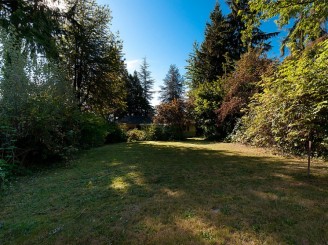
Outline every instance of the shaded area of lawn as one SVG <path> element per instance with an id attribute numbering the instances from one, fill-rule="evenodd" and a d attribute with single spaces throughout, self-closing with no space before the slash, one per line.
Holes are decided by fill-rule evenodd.
<path id="1" fill-rule="evenodd" d="M 279 244 L 328 244 L 328 163 L 317 163 L 313 168 L 313 175 L 310 179 L 306 177 L 306 163 L 293 159 L 285 159 L 264 154 L 263 152 L 233 144 L 215 144 L 198 141 L 166 143 L 153 142 L 121 144 L 106 146 L 83 153 L 78 160 L 66 167 L 51 170 L 21 179 L 1 197 L 0 224 L 0 244 L 198 244 Z"/>

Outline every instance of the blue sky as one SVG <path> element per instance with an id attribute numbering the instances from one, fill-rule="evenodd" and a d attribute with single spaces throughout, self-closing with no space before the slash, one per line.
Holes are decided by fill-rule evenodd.
<path id="1" fill-rule="evenodd" d="M 113 19 L 111 29 L 114 32 L 119 31 L 119 35 L 123 42 L 123 49 L 127 65 L 130 72 L 139 68 L 142 58 L 146 57 L 149 64 L 152 75 L 155 80 L 154 90 L 158 91 L 171 64 L 177 65 L 182 75 L 184 75 L 188 57 L 192 50 L 193 44 L 195 41 L 199 42 L 203 41 L 206 22 L 209 20 L 209 16 L 215 5 L 216 0 L 97 0 L 99 4 L 104 4 L 108 5 L 112 12 Z M 262 30 L 275 32 L 276 28 L 273 22 L 266 22 Z M 229 12 L 224 0 L 220 0 L 220 5 L 224 14 Z M 270 52 L 270 56 L 279 56 L 279 47 L 277 46 Z M 154 96 L 153 105 L 158 104 L 157 95 L 155 92 Z"/>

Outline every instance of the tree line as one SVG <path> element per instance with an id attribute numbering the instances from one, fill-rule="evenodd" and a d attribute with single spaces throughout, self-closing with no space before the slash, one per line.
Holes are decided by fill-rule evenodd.
<path id="1" fill-rule="evenodd" d="M 95 0 L 69 0 L 61 1 L 65 7 L 60 9 L 56 4 L 60 1 L 26 0 L 1 1 L 0 6 L 1 69 L 0 74 L 0 183 L 5 181 L 12 173 L 18 173 L 32 164 L 48 164 L 68 157 L 77 150 L 110 142 L 124 140 L 124 134 L 113 121 L 117 118 L 132 114 L 147 117 L 152 115 L 153 109 L 150 103 L 153 83 L 149 69 L 149 65 L 145 58 L 138 73 L 128 74 L 122 51 L 122 40 L 110 30 L 111 15 L 108 7 L 98 5 Z"/>
<path id="2" fill-rule="evenodd" d="M 328 117 L 327 91 L 328 86 L 327 65 L 327 32 L 328 6 L 325 1 L 312 0 L 303 2 L 295 1 L 265 1 L 231 0 L 226 2 L 232 11 L 224 17 L 218 2 L 210 16 L 210 21 L 206 26 L 204 41 L 200 44 L 195 44 L 193 53 L 189 56 L 187 71 L 187 81 L 190 89 L 189 95 L 194 107 L 193 113 L 197 124 L 207 138 L 231 140 L 259 146 L 265 146 L 274 147 L 288 153 L 299 154 L 306 154 L 308 141 L 312 141 L 314 150 L 313 154 L 317 156 L 327 156 L 328 150 Z M 266 52 L 271 48 L 270 39 L 279 33 L 265 33 L 259 29 L 261 22 L 273 18 L 277 18 L 276 22 L 279 27 L 291 26 L 281 45 L 282 56 L 288 48 L 290 54 L 280 61 L 266 56 Z"/>

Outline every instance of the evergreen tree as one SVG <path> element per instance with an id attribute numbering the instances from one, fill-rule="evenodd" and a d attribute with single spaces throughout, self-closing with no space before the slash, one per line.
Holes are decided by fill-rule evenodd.
<path id="1" fill-rule="evenodd" d="M 132 116 L 139 116 L 144 117 L 148 116 L 146 112 L 151 111 L 151 106 L 148 101 L 144 96 L 143 90 L 138 76 L 138 73 L 135 71 L 133 75 L 129 74 L 127 78 L 127 108 L 125 112 L 125 115 Z"/>
<path id="2" fill-rule="evenodd" d="M 56 7 L 50 7 L 49 2 L 48 3 L 43 0 L 4 0 L 0 2 L 0 26 L 6 29 L 13 27 L 15 28 L 16 36 L 20 39 L 24 38 L 27 42 L 25 46 L 30 49 L 37 49 L 38 52 L 44 52 L 49 57 L 58 57 L 58 54 L 56 46 L 56 41 L 55 37 L 61 33 L 60 22 L 69 15 L 62 13 Z M 54 2 L 57 0 L 51 0 Z"/>
<path id="3" fill-rule="evenodd" d="M 153 92 L 151 91 L 153 87 L 154 81 L 152 77 L 151 78 L 151 73 L 149 70 L 149 65 L 145 57 L 140 67 L 140 72 L 139 70 L 138 74 L 143 90 L 144 96 L 149 102 L 151 101 Z"/>
<path id="4" fill-rule="evenodd" d="M 193 88 L 197 87 L 200 83 L 216 81 L 219 76 L 226 75 L 234 69 L 233 63 L 240 59 L 241 55 L 251 48 L 261 47 L 265 51 L 269 50 L 272 47 L 266 41 L 272 37 L 276 36 L 278 32 L 270 33 L 265 33 L 257 27 L 253 28 L 251 35 L 247 42 L 243 42 L 242 35 L 246 29 L 246 22 L 240 13 L 254 18 L 254 13 L 251 12 L 249 7 L 248 0 L 229 0 L 228 3 L 232 13 L 225 17 L 222 13 L 218 2 L 210 15 L 210 23 L 207 23 L 205 33 L 205 39 L 199 47 L 196 43 L 194 46 L 194 50 L 188 61 L 187 71 L 187 76 L 190 86 Z"/>
<path id="5" fill-rule="evenodd" d="M 170 102 L 174 100 L 174 99 L 178 100 L 182 98 L 183 94 L 183 82 L 184 82 L 182 77 L 180 74 L 179 69 L 175 66 L 177 65 L 171 65 L 167 74 L 164 80 L 164 86 L 161 86 L 160 97 L 161 101 L 164 102 Z"/>
<path id="6" fill-rule="evenodd" d="M 227 16 L 227 20 L 229 28 L 229 32 L 230 40 L 227 44 L 229 47 L 229 52 L 233 60 L 236 61 L 240 59 L 242 54 L 246 53 L 250 48 L 252 49 L 260 47 L 264 51 L 268 51 L 273 47 L 266 41 L 273 37 L 278 35 L 278 32 L 266 33 L 262 31 L 259 27 L 254 27 L 252 30 L 252 34 L 248 40 L 243 41 L 242 36 L 243 33 L 246 29 L 246 23 L 245 18 L 246 14 L 250 18 L 255 18 L 254 12 L 251 11 L 249 5 L 249 0 L 230 0 L 226 2 L 228 3 L 231 13 Z M 243 12 L 243 15 L 239 14 Z"/>
<path id="7" fill-rule="evenodd" d="M 224 98 L 223 88 L 225 79 L 235 68 L 235 64 L 240 58 L 249 48 L 261 46 L 264 51 L 271 47 L 266 41 L 271 37 L 277 35 L 277 33 L 271 33 L 267 34 L 263 32 L 258 28 L 254 28 L 252 35 L 248 43 L 243 42 L 242 38 L 242 34 L 246 27 L 246 22 L 240 15 L 240 11 L 252 17 L 253 13 L 249 10 L 248 0 L 231 0 L 227 2 L 231 9 L 231 13 L 227 16 L 223 16 L 218 2 L 210 15 L 210 23 L 206 24 L 205 39 L 201 45 L 194 45 L 194 51 L 189 57 L 187 69 L 187 79 L 192 91 L 190 93 L 195 103 L 195 114 L 199 125 L 207 137 L 221 137 L 225 134 L 224 130 L 218 128 L 217 121 L 217 115 L 215 111 L 219 108 Z"/>
<path id="8" fill-rule="evenodd" d="M 200 84 L 206 82 L 212 82 L 216 80 L 219 76 L 223 75 L 226 71 L 223 66 L 229 59 L 229 55 L 227 47 L 229 42 L 228 24 L 226 19 L 222 13 L 218 2 L 210 15 L 210 22 L 206 24 L 205 39 L 203 43 L 198 48 L 198 45 L 194 45 L 194 53 L 190 57 L 188 61 L 189 63 L 187 67 L 187 76 L 190 81 L 191 87 L 196 87 Z"/>
<path id="9" fill-rule="evenodd" d="M 70 21 L 65 26 L 65 35 L 61 41 L 61 57 L 69 72 L 69 77 L 80 108 L 86 110 L 91 110 L 99 113 L 106 117 L 123 107 L 125 95 L 124 90 L 124 81 L 125 67 L 123 59 L 121 41 L 112 33 L 108 27 L 111 19 L 110 10 L 106 7 L 97 5 L 96 0 L 87 0 L 83 1 L 71 0 L 66 2 L 72 12 Z"/>

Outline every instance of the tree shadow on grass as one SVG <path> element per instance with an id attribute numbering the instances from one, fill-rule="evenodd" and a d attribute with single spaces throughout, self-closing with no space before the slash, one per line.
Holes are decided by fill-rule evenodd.
<path id="1" fill-rule="evenodd" d="M 68 173 L 55 176 L 50 173 L 45 178 L 52 183 L 43 188 L 42 181 L 37 185 L 38 193 L 31 194 L 32 190 L 26 189 L 31 198 L 40 198 L 39 202 L 20 214 L 20 220 L 17 216 L 4 231 L 4 236 L 0 236 L 0 241 L 6 236 L 8 243 L 15 241 L 14 235 L 20 235 L 25 243 L 32 244 L 36 242 L 62 244 L 66 243 L 81 244 L 89 243 L 100 244 L 202 244 L 224 243 L 233 244 L 247 243 L 296 244 L 325 244 L 328 239 L 328 204 L 328 165 L 313 166 L 313 176 L 307 179 L 305 164 L 297 161 L 287 161 L 267 156 L 246 156 L 232 150 L 209 150 L 205 148 L 195 148 L 191 142 L 179 145 L 154 143 L 134 143 L 113 145 L 92 150 Z M 39 228 L 48 219 L 54 229 L 63 227 L 61 231 L 52 235 L 49 231 Z M 22 198 L 24 208 L 33 203 L 29 198 Z M 7 220 L 16 216 L 12 214 L 6 216 Z M 43 196 L 44 188 L 49 190 Z M 11 211 L 19 210 L 17 205 Z M 41 214 L 34 213 L 41 208 Z M 27 220 L 35 221 L 30 224 Z"/>

